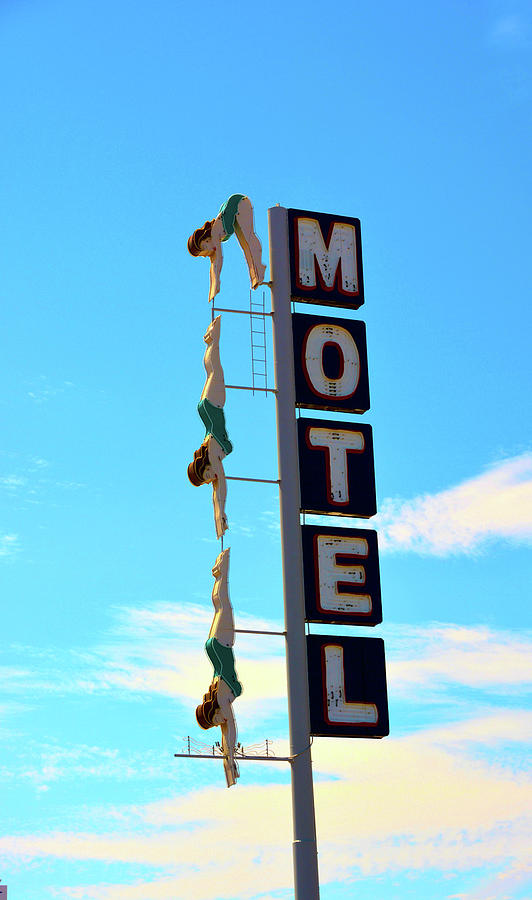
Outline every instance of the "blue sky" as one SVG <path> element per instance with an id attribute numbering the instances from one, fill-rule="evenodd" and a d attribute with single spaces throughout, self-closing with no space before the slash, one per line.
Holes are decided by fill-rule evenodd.
<path id="1" fill-rule="evenodd" d="M 204 740 L 193 713 L 211 677 L 203 646 L 211 618 L 211 568 L 217 553 L 209 492 L 189 485 L 185 468 L 204 434 L 195 409 L 204 380 L 202 335 L 209 320 L 207 263 L 188 256 L 185 239 L 234 191 L 249 194 L 267 257 L 267 208 L 275 204 L 360 217 L 361 221 L 372 407 L 364 417 L 374 428 L 384 624 L 371 632 L 386 639 L 391 738 L 378 742 L 316 739 L 313 749 L 322 900 L 394 896 L 398 900 L 531 900 L 532 883 L 526 860 L 530 828 L 530 545 L 532 541 L 532 441 L 529 422 L 530 364 L 529 249 L 532 15 L 524 1 L 355 4 L 333 10 L 314 4 L 203 4 L 17 0 L 1 4 L 0 21 L 2 188 L 0 307 L 2 320 L 0 483 L 0 559 L 3 677 L 0 683 L 1 876 L 12 900 L 286 900 L 292 896 L 289 775 L 284 764 L 242 763 L 240 784 L 227 792 L 220 763 L 174 760 L 184 735 Z M 276 628 L 283 622 L 276 486 L 232 483 L 228 501 L 232 599 L 239 627 Z M 277 755 L 285 753 L 287 733 L 284 664 L 279 638 L 239 637 L 235 650 L 244 693 L 234 706 L 244 746 L 272 738 Z M 227 474 L 276 478 L 274 400 L 231 391 L 225 408 L 234 451 L 227 463 Z M 221 348 L 227 383 L 250 384 L 249 333 L 245 317 L 223 315 Z M 227 243 L 219 305 L 240 308 L 248 303 L 247 271 L 236 241 Z"/>

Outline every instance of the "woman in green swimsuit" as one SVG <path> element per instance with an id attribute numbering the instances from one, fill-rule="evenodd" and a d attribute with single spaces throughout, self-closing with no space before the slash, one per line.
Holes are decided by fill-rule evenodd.
<path id="1" fill-rule="evenodd" d="M 201 446 L 194 454 L 194 458 L 188 467 L 188 477 L 192 484 L 198 486 L 204 483 L 212 483 L 215 525 L 217 537 L 221 538 L 228 527 L 225 511 L 226 491 L 226 480 L 222 461 L 233 449 L 226 431 L 224 410 L 225 400 L 225 386 L 223 369 L 221 365 L 219 347 L 221 324 L 221 316 L 216 316 L 203 337 L 207 346 L 204 357 L 204 361 L 207 377 L 198 406 L 198 412 L 206 428 L 206 434 Z"/>
<path id="2" fill-rule="evenodd" d="M 228 788 L 234 784 L 239 776 L 238 767 L 234 757 L 237 738 L 236 722 L 231 705 L 243 690 L 235 671 L 233 647 L 234 641 L 234 618 L 228 590 L 229 548 L 220 553 L 212 570 L 215 581 L 212 593 L 212 600 L 215 612 L 205 649 L 214 669 L 213 680 L 202 704 L 197 707 L 196 718 L 201 727 L 206 729 L 217 725 L 221 726 L 224 758 L 224 767 Z"/>
<path id="3" fill-rule="evenodd" d="M 188 240 L 188 249 L 192 256 L 210 257 L 210 280 L 209 301 L 213 300 L 220 289 L 220 275 L 223 263 L 222 243 L 228 240 L 231 235 L 235 233 L 244 253 L 248 266 L 252 288 L 256 289 L 264 280 L 266 267 L 262 262 L 262 249 L 260 241 L 255 232 L 252 204 L 247 196 L 233 193 L 221 207 L 215 219 L 206 221 L 202 227 L 195 230 Z"/>

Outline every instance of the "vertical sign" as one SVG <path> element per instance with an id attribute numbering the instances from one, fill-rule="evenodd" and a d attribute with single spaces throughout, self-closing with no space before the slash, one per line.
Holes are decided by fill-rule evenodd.
<path id="1" fill-rule="evenodd" d="M 376 513 L 372 427 L 349 419 L 295 418 L 295 408 L 332 411 L 347 416 L 364 414 L 370 407 L 365 324 L 352 319 L 291 313 L 291 300 L 356 310 L 364 303 L 360 222 L 355 218 L 277 207 L 269 209 L 270 248 L 282 550 L 293 815 L 295 900 L 319 900 L 319 891 L 310 736 L 381 737 L 388 733 L 384 647 L 381 639 L 305 634 L 305 621 L 331 624 L 376 625 L 382 620 L 376 532 L 367 530 L 300 525 L 301 512 L 369 518 Z"/>
<path id="2" fill-rule="evenodd" d="M 319 736 L 382 737 L 388 734 L 388 722 L 384 649 L 382 639 L 309 635 L 307 641 L 311 733 Z M 372 427 L 349 418 L 324 419 L 304 416 L 297 420 L 301 512 L 348 518 L 371 518 L 377 512 Z M 326 624 L 375 625 L 382 621 L 377 539 L 375 531 L 302 525 L 301 529 L 303 553 L 306 621 Z M 292 313 L 295 403 L 300 409 L 324 410 L 351 416 L 365 413 L 370 407 L 368 368 L 365 323 L 350 318 Z M 356 310 L 364 303 L 360 220 L 354 218 L 293 209 L 288 210 L 291 292 L 292 300 Z"/>

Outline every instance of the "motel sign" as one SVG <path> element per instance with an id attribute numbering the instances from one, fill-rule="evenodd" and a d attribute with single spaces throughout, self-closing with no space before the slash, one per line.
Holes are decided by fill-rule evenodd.
<path id="1" fill-rule="evenodd" d="M 382 621 L 377 532 L 357 526 L 357 519 L 369 519 L 377 512 L 372 427 L 358 418 L 370 409 L 370 401 L 365 323 L 350 316 L 364 304 L 360 222 L 357 218 L 279 207 L 269 209 L 270 258 L 275 366 L 278 452 L 293 819 L 293 847 L 295 900 L 320 900 L 311 755 L 312 736 L 380 738 L 389 734 L 384 648 L 382 639 L 357 636 L 305 633 L 307 623 L 325 625 L 374 626 Z M 292 312 L 293 301 L 335 308 L 332 316 Z M 325 517 L 340 516 L 345 524 L 303 525 L 301 518 L 306 512 Z"/>
<path id="2" fill-rule="evenodd" d="M 219 294 L 223 242 L 235 233 L 248 265 L 252 290 L 267 282 L 272 292 L 272 316 L 279 478 L 274 482 L 279 488 L 285 630 L 290 755 L 278 761 L 291 764 L 295 900 L 320 900 L 311 752 L 312 737 L 381 738 L 389 733 L 384 646 L 382 639 L 363 636 L 351 630 L 380 624 L 382 616 L 377 533 L 356 520 L 369 519 L 377 513 L 372 427 L 359 418 L 371 409 L 365 323 L 351 316 L 364 304 L 360 221 L 356 218 L 280 207 L 268 210 L 271 281 L 266 282 L 260 241 L 254 230 L 252 202 L 244 194 L 232 194 L 215 217 L 193 232 L 187 243 L 190 254 L 210 259 L 209 303 Z M 221 318 L 214 313 L 243 311 L 213 308 L 211 323 L 204 336 L 204 364 L 207 376 L 197 411 L 207 432 L 186 471 L 192 486 L 212 485 L 215 532 L 222 544 L 212 571 L 214 617 L 204 649 L 214 669 L 211 684 L 195 714 L 200 728 L 221 727 L 221 752 L 228 787 L 240 777 L 237 759 L 252 759 L 237 742 L 233 703 L 243 690 L 236 673 L 233 647 L 236 630 L 228 586 L 229 549 L 222 546 L 228 522 L 225 510 L 226 484 L 223 460 L 234 449 L 225 429 L 225 387 L 253 388 L 225 384 L 219 349 Z M 333 308 L 332 315 L 292 312 L 294 302 Z M 349 626 L 350 634 L 321 633 L 322 628 L 335 625 Z M 305 512 L 320 516 L 320 523 L 309 525 L 304 521 Z M 321 632 L 306 634 L 310 622 Z M 262 479 L 236 477 L 241 481 L 266 481 Z"/>
<path id="3" fill-rule="evenodd" d="M 383 737 L 389 733 L 383 640 L 372 638 L 311 635 L 306 637 L 311 734 L 348 737 Z M 371 517 L 377 512 L 373 450 L 372 426 L 352 419 L 324 419 L 304 416 L 297 420 L 300 512 L 354 519 Z M 377 533 L 369 530 L 301 525 L 305 610 L 305 621 L 323 624 L 376 625 L 382 621 Z M 345 317 L 292 313 L 292 326 L 295 402 L 297 408 L 361 415 L 370 408 L 365 322 Z M 360 223 L 359 219 L 292 209 L 288 211 L 291 300 L 356 310 L 364 303 Z"/>

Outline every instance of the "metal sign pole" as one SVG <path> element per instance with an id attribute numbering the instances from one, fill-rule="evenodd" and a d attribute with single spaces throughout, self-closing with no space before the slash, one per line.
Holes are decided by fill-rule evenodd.
<path id="1" fill-rule="evenodd" d="M 289 725 L 290 740 L 293 818 L 293 854 L 295 885 L 295 900 L 319 900 L 319 886 L 310 739 L 309 706 L 300 517 L 299 467 L 295 411 L 295 397 L 291 309 L 287 209 L 279 206 L 269 209 L 270 268 L 272 283 L 272 296 L 278 454 L 280 487 L 280 505 L 286 644 Z"/>

